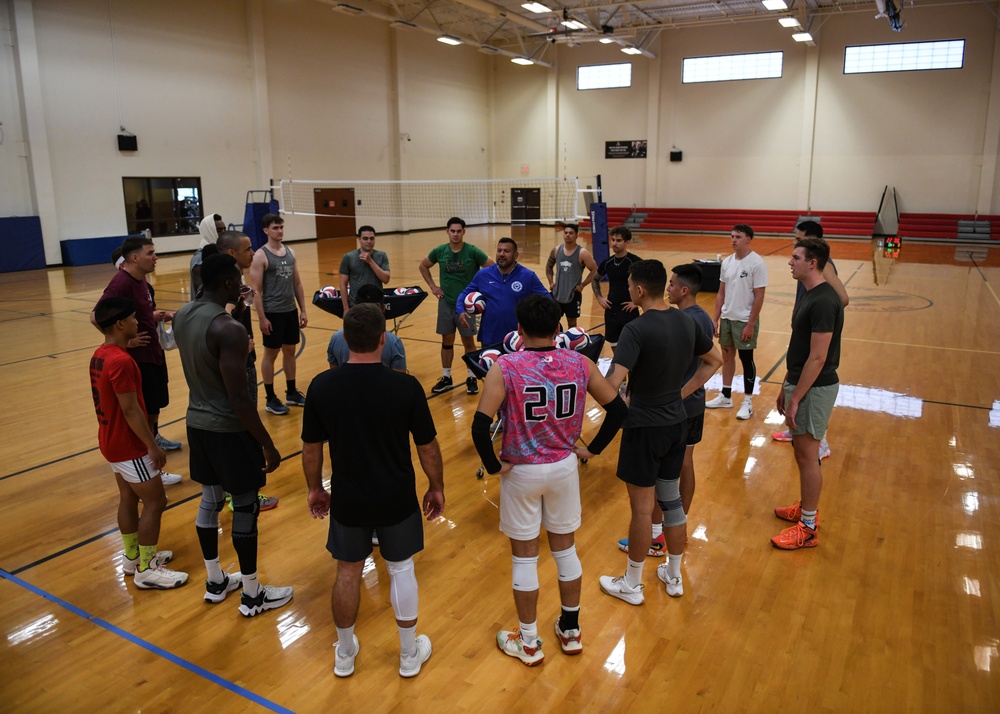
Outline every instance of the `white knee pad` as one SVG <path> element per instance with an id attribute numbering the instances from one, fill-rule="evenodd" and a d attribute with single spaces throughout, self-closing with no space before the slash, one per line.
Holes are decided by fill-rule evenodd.
<path id="1" fill-rule="evenodd" d="M 386 566 L 390 576 L 390 600 L 397 620 L 404 621 L 417 619 L 418 611 L 418 587 L 412 557 L 406 560 L 397 562 L 386 561 Z"/>
<path id="2" fill-rule="evenodd" d="M 526 592 L 537 591 L 539 587 L 537 568 L 538 556 L 527 558 L 512 556 L 512 586 L 513 590 Z"/>
<path id="3" fill-rule="evenodd" d="M 575 544 L 569 548 L 565 550 L 557 552 L 553 552 L 552 556 L 556 563 L 558 576 L 558 581 L 567 582 L 576 580 L 582 577 L 582 566 L 576 551 Z"/>
<path id="4" fill-rule="evenodd" d="M 686 515 L 683 510 L 679 487 L 679 478 L 669 480 L 657 479 L 655 488 L 657 501 L 664 515 L 663 523 L 664 527 L 680 526 L 686 523 Z"/>

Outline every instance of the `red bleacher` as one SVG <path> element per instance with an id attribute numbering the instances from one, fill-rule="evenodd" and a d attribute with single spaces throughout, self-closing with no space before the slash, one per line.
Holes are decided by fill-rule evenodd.
<path id="1" fill-rule="evenodd" d="M 792 232 L 797 221 L 807 215 L 820 217 L 825 235 L 833 237 L 866 237 L 871 235 L 875 219 L 875 212 L 847 211 L 816 211 L 778 210 L 608 207 L 608 227 L 625 224 L 633 214 L 643 215 L 638 230 L 673 232 L 708 233 L 728 233 L 734 224 L 747 223 L 758 233 L 786 235 Z M 952 214 L 902 213 L 900 217 L 899 235 L 906 237 L 938 239 L 958 239 L 958 220 L 986 220 L 991 222 L 991 240 L 1000 240 L 1000 216 Z M 589 220 L 580 223 L 589 228 Z"/>

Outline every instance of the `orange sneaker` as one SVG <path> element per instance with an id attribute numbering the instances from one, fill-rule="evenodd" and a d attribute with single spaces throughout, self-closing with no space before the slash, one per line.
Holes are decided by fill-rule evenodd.
<path id="1" fill-rule="evenodd" d="M 801 501 L 798 500 L 790 506 L 784 507 L 776 507 L 774 510 L 775 515 L 780 519 L 795 523 L 800 521 L 802 512 L 801 505 Z"/>
<path id="2" fill-rule="evenodd" d="M 818 537 L 817 530 L 808 528 L 805 524 L 800 521 L 793 526 L 784 530 L 770 540 L 774 547 L 785 550 L 814 547 L 818 545 Z"/>

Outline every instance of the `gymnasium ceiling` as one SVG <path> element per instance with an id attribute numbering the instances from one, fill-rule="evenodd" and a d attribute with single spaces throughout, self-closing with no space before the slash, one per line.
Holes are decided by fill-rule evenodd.
<path id="1" fill-rule="evenodd" d="M 534 12 L 521 6 L 525 0 L 319 0 L 336 11 L 351 15 L 365 14 L 390 23 L 397 32 L 426 32 L 436 36 L 449 35 L 486 53 L 528 58 L 546 66 L 551 61 L 554 44 L 575 45 L 608 40 L 623 47 L 635 47 L 648 57 L 654 56 L 648 49 L 662 32 L 674 29 L 758 22 L 777 22 L 781 17 L 796 18 L 804 29 L 816 32 L 830 15 L 846 13 L 868 13 L 875 22 L 888 23 L 887 19 L 873 19 L 877 11 L 875 0 L 787 0 L 788 10 L 768 11 L 759 0 L 550 0 L 541 3 L 551 8 L 551 12 Z M 907 9 L 917 3 L 922 7 L 983 3 L 995 8 L 996 0 L 895 0 L 905 22 Z M 569 29 L 563 21 L 577 21 L 579 29 Z M 795 27 L 788 33 L 801 31 Z"/>

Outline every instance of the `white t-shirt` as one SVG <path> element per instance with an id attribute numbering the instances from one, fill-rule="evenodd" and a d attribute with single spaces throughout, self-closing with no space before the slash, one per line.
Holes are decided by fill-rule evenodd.
<path id="1" fill-rule="evenodd" d="M 723 260 L 720 271 L 720 282 L 725 283 L 725 298 L 720 318 L 744 322 L 748 321 L 751 313 L 754 299 L 753 289 L 767 286 L 768 279 L 766 265 L 761 257 L 751 250 L 741 261 L 734 253 Z"/>

